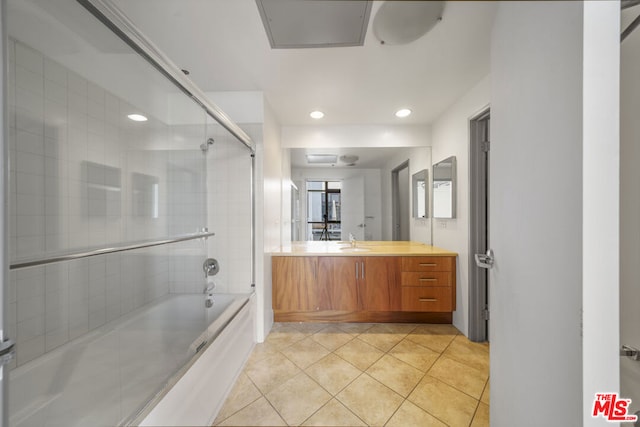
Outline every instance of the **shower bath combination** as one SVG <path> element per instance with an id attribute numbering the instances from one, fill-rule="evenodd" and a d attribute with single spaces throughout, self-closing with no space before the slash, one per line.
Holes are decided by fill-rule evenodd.
<path id="1" fill-rule="evenodd" d="M 254 163 L 255 143 L 129 22 L 109 0 L 47 0 L 6 0 L 7 47 L 0 63 L 7 74 L 9 120 L 2 124 L 9 136 L 6 148 L 13 182 L 8 195 L 9 251 L 6 269 L 10 269 L 4 323 L 0 318 L 0 328 L 15 340 L 15 358 L 0 370 L 0 386 L 7 410 L 0 414 L 0 425 L 15 427 L 54 425 L 209 425 L 255 342 L 256 300 L 254 289 Z M 216 174 L 221 160 L 206 155 L 214 142 L 224 145 L 224 154 L 233 157 L 233 172 L 241 177 L 231 186 L 216 185 L 227 173 Z M 209 223 L 224 229 L 243 227 L 251 229 L 246 239 L 223 235 L 203 245 Z M 225 268 L 216 285 L 210 277 L 219 272 L 218 260 L 207 258 L 207 250 L 216 251 Z M 143 113 L 151 120 L 140 122 L 126 118 L 130 112 Z M 208 390 L 193 397 L 194 383 Z M 241 267 L 227 260 L 247 257 Z M 77 47 L 72 53 L 63 47 L 71 44 Z M 102 23 L 115 32 L 100 31 Z M 110 46 L 104 52 L 94 46 Z"/>

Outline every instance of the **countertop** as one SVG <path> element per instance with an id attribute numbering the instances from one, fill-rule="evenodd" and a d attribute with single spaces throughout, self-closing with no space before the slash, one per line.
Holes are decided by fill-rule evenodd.
<path id="1" fill-rule="evenodd" d="M 349 241 L 308 241 L 306 242 L 292 242 L 291 244 L 283 246 L 278 250 L 272 252 L 272 256 L 417 256 L 456 256 L 457 253 L 429 245 L 426 245 L 418 242 L 404 241 L 357 241 L 354 248 Z"/>

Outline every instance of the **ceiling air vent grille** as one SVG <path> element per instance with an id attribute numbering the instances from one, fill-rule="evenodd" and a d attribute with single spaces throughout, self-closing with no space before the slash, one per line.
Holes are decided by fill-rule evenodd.
<path id="1" fill-rule="evenodd" d="M 257 4 L 271 47 L 275 49 L 363 46 L 370 16 L 372 1 L 322 0 L 305 1 L 295 0 L 256 0 Z"/>

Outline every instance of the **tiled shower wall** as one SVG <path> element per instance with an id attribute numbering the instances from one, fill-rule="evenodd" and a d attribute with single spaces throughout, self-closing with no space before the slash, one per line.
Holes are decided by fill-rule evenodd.
<path id="1" fill-rule="evenodd" d="M 251 159 L 250 152 L 219 126 L 213 133 L 215 142 L 207 155 L 208 205 L 208 222 L 210 230 L 217 234 L 208 242 L 208 255 L 218 260 L 220 267 L 219 273 L 211 279 L 216 283 L 216 292 L 233 293 L 251 293 L 251 260 L 249 255 L 251 251 L 251 195 L 249 190 L 251 185 Z M 243 125 L 243 129 L 255 138 L 261 132 L 262 126 L 258 124 Z"/>
<path id="2" fill-rule="evenodd" d="M 124 113 L 134 108 L 125 101 L 18 41 L 9 40 L 9 71 L 10 245 L 11 260 L 42 257 L 55 253 L 194 232 L 206 225 L 206 171 L 200 146 L 206 133 L 205 125 L 170 126 L 152 118 L 146 123 L 132 123 Z M 196 241 L 152 249 L 108 255 L 13 271 L 10 278 L 8 321 L 8 334 L 17 340 L 17 366 L 22 364 L 168 293 L 171 286 L 174 291 L 201 291 L 202 271 L 193 267 L 201 265 L 205 252 L 204 242 Z M 169 147 L 177 134 L 184 147 L 178 150 L 155 150 L 156 146 Z"/>

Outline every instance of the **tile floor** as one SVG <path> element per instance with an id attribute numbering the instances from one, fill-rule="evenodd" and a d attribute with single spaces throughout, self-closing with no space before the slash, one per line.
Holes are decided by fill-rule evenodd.
<path id="1" fill-rule="evenodd" d="M 329 323 L 276 323 L 264 343 L 257 345 L 213 425 L 234 426 L 412 426 L 489 426 L 489 344 L 472 343 L 451 325 Z"/>

